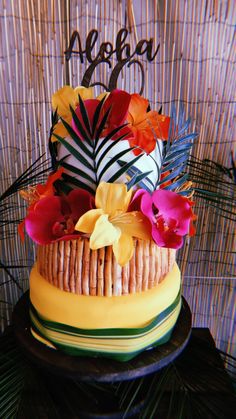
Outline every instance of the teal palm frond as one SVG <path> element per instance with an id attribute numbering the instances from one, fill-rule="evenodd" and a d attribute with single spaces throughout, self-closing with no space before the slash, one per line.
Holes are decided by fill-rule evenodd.
<path id="1" fill-rule="evenodd" d="M 144 173 L 139 169 L 132 165 L 126 169 L 127 174 L 131 177 L 127 184 L 129 188 L 136 185 L 137 186 L 150 192 L 154 191 L 155 187 L 154 183 L 152 181 L 148 176 L 152 173 L 152 171 L 144 172 Z M 118 162 L 119 165 L 124 168 L 125 167 L 127 163 L 124 161 L 119 159 Z"/>
<path id="2" fill-rule="evenodd" d="M 186 172 L 187 163 L 189 159 L 191 151 L 194 141 L 198 135 L 197 133 L 186 133 L 190 124 L 190 119 L 185 121 L 184 116 L 184 108 L 180 106 L 179 114 L 177 119 L 175 106 L 172 110 L 168 141 L 164 145 L 162 155 L 159 180 L 156 186 L 161 186 L 165 189 L 174 191 L 181 187 L 188 179 L 188 175 Z"/>

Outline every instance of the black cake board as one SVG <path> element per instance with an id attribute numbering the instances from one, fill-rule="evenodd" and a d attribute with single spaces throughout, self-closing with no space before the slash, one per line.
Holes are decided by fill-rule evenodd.
<path id="1" fill-rule="evenodd" d="M 146 350 L 131 360 L 126 362 L 119 362 L 111 359 L 86 357 L 74 357 L 48 347 L 35 339 L 32 335 L 30 329 L 29 304 L 29 292 L 26 292 L 17 303 L 14 309 L 13 316 L 13 322 L 15 335 L 18 343 L 25 355 L 35 364 L 39 367 L 52 374 L 71 379 L 75 379 L 84 382 L 100 382 L 106 383 L 119 382 L 127 380 L 131 380 L 151 374 L 161 369 L 176 359 L 187 345 L 191 332 L 191 312 L 187 303 L 183 297 L 183 302 L 180 314 L 172 333 L 171 338 L 167 343 L 152 349 Z"/>

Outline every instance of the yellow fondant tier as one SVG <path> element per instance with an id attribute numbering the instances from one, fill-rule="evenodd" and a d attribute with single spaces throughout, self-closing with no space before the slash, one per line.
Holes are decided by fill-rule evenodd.
<path id="1" fill-rule="evenodd" d="M 36 264 L 32 270 L 30 277 L 30 299 L 32 304 L 35 309 L 44 319 L 82 329 L 131 328 L 136 328 L 145 327 L 153 319 L 169 307 L 176 299 L 180 290 L 180 272 L 176 262 L 174 267 L 166 276 L 162 282 L 152 289 L 135 294 L 107 297 L 78 295 L 61 290 L 47 282 L 39 273 Z"/>

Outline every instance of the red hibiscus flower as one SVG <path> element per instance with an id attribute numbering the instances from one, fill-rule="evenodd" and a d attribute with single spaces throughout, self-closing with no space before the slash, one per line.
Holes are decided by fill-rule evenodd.
<path id="1" fill-rule="evenodd" d="M 111 131 L 117 128 L 125 122 L 131 97 L 127 92 L 121 90 L 115 89 L 106 98 L 102 108 L 99 120 L 97 125 L 98 127 L 108 109 L 111 109 L 104 129 L 100 136 L 106 136 L 111 133 Z M 89 99 L 84 101 L 84 103 L 87 113 L 91 128 L 93 125 L 93 121 L 96 109 L 100 102 L 98 99 Z M 89 134 L 86 129 L 81 112 L 80 107 L 81 106 L 77 106 L 75 111 L 77 116 L 85 131 Z M 74 120 L 72 118 L 72 127 L 79 137 L 83 139 L 80 133 L 77 128 Z M 131 134 L 130 130 L 127 128 L 123 128 L 122 134 Z M 96 130 L 92 138 L 94 139 L 96 132 Z M 119 135 L 121 134 L 119 131 Z M 114 137 L 111 138 L 114 139 Z"/>
<path id="2" fill-rule="evenodd" d="M 28 234 L 37 244 L 46 244 L 61 240 L 67 240 L 73 238 L 75 238 L 80 235 L 75 231 L 74 227 L 79 218 L 87 211 L 95 207 L 94 199 L 93 196 L 86 191 L 81 189 L 71 191 L 67 196 L 51 196 L 41 199 L 28 214 L 25 220 L 25 227 Z"/>
<path id="3" fill-rule="evenodd" d="M 158 246 L 179 249 L 183 243 L 183 236 L 187 234 L 193 235 L 195 232 L 192 222 L 196 219 L 196 217 L 192 210 L 193 203 L 186 198 L 174 192 L 166 190 L 160 189 L 151 194 L 144 190 L 138 190 L 135 194 L 129 210 L 136 210 L 140 209 L 145 216 L 149 219 L 152 227 L 152 237 Z"/>

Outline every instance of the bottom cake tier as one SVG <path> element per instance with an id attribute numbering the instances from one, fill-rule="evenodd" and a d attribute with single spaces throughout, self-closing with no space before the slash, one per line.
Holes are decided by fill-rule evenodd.
<path id="1" fill-rule="evenodd" d="M 179 269 L 176 262 L 173 269 L 168 273 L 163 281 L 152 289 L 133 294 L 109 297 L 103 296 L 89 296 L 73 294 L 59 289 L 45 280 L 39 272 L 36 264 L 32 269 L 30 277 L 30 313 L 32 333 L 36 339 L 53 348 L 61 350 L 71 355 L 80 356 L 100 356 L 115 359 L 121 361 L 127 361 L 146 349 L 165 343 L 169 340 L 181 308 L 181 278 Z"/>

